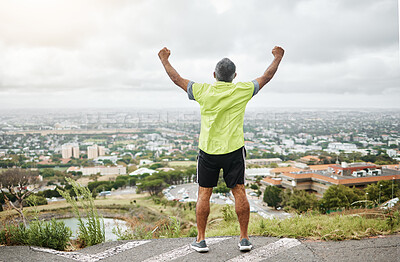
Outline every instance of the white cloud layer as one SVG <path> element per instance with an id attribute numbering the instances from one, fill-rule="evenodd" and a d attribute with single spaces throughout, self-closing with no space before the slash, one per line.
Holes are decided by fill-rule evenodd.
<path id="1" fill-rule="evenodd" d="M 5 0 L 0 2 L 0 108 L 39 107 L 67 107 L 71 106 L 94 107 L 134 106 L 139 107 L 174 107 L 178 105 L 192 107 L 185 94 L 172 84 L 166 75 L 157 56 L 158 50 L 165 46 L 171 49 L 171 62 L 182 76 L 198 82 L 213 82 L 212 73 L 217 61 L 224 57 L 229 57 L 236 63 L 238 76 L 236 81 L 247 81 L 259 77 L 272 60 L 271 49 L 276 45 L 281 45 L 287 51 L 276 76 L 249 105 L 253 107 L 266 106 L 319 106 L 400 107 L 400 88 L 398 4 L 396 0 L 339 0 L 335 1 L 323 0 L 282 1 L 198 0 L 194 1 L 178 0 L 98 0 L 94 1 L 64 0 L 31 0 L 19 1 Z"/>

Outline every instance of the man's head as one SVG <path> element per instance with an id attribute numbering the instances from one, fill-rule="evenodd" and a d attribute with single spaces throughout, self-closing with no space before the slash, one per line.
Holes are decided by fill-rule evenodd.
<path id="1" fill-rule="evenodd" d="M 232 82 L 233 80 L 236 76 L 236 67 L 234 63 L 229 59 L 227 58 L 223 58 L 222 60 L 218 62 L 215 69 L 214 76 L 217 80 L 218 81 L 228 82 Z"/>

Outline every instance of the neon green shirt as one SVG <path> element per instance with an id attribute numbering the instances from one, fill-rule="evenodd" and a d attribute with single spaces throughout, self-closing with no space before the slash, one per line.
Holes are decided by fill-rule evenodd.
<path id="1" fill-rule="evenodd" d="M 258 82 L 255 80 L 251 82 L 230 83 L 218 81 L 213 84 L 202 84 L 190 82 L 187 87 L 189 99 L 195 100 L 199 103 L 201 112 L 201 128 L 199 140 L 199 148 L 203 151 L 209 154 L 224 154 L 232 152 L 244 146 L 243 124 L 244 120 L 245 109 L 248 102 L 259 90 Z"/>

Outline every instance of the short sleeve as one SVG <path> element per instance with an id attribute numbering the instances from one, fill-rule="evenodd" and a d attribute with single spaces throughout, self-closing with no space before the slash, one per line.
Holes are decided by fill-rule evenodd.
<path id="1" fill-rule="evenodd" d="M 193 83 L 191 87 L 191 91 L 193 95 L 194 100 L 201 104 L 202 100 L 202 99 L 207 91 L 209 86 L 210 86 L 209 84 L 195 83 Z"/>
<path id="2" fill-rule="evenodd" d="M 190 81 L 187 86 L 187 90 L 188 98 L 191 100 L 195 100 L 193 93 L 193 86 L 194 82 L 192 81 Z"/>
<path id="3" fill-rule="evenodd" d="M 252 96 L 256 95 L 259 91 L 259 84 L 257 80 L 253 80 L 252 83 L 254 84 L 254 88 L 253 95 Z"/>

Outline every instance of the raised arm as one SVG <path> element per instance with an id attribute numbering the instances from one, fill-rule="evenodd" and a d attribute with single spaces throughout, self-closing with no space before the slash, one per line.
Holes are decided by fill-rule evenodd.
<path id="1" fill-rule="evenodd" d="M 159 51 L 158 55 L 167 73 L 170 78 L 176 85 L 180 87 L 185 91 L 187 92 L 187 88 L 189 81 L 189 80 L 182 78 L 177 71 L 173 68 L 168 59 L 170 55 L 170 50 L 165 47 Z"/>
<path id="2" fill-rule="evenodd" d="M 274 60 L 261 77 L 257 78 L 256 80 L 259 84 L 259 89 L 261 90 L 263 86 L 267 84 L 273 77 L 278 68 L 284 54 L 284 50 L 280 47 L 279 46 L 275 46 L 272 51 L 272 53 L 274 56 Z"/>

